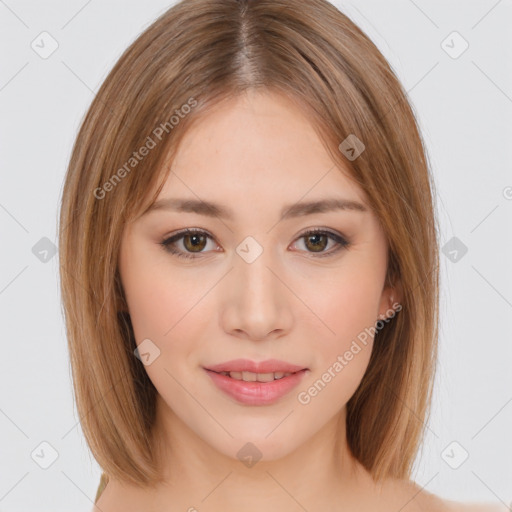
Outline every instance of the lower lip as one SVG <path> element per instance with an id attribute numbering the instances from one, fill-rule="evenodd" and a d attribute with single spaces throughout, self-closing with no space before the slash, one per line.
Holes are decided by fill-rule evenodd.
<path id="1" fill-rule="evenodd" d="M 210 370 L 206 370 L 218 388 L 242 404 L 249 405 L 269 405 L 276 402 L 287 394 L 301 382 L 306 370 L 302 370 L 286 377 L 268 382 L 248 382 L 234 379 L 230 377 L 214 372 Z"/>

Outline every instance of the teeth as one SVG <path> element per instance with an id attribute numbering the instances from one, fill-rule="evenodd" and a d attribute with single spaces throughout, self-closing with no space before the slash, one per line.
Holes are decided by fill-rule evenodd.
<path id="1" fill-rule="evenodd" d="M 252 372 L 245 371 L 243 372 L 219 372 L 223 375 L 228 376 L 236 380 L 242 380 L 248 382 L 270 382 L 274 380 L 278 380 L 285 377 L 291 375 L 291 373 L 278 372 L 272 373 L 261 373 L 257 374 Z"/>
<path id="2" fill-rule="evenodd" d="M 258 380 L 258 374 L 256 374 L 251 372 L 244 371 L 242 374 L 241 379 L 247 382 L 254 382 Z M 266 376 L 269 374 L 259 374 L 259 376 Z"/>

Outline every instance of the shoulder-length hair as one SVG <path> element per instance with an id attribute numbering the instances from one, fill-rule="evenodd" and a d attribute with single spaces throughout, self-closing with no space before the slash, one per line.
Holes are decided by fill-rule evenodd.
<path id="1" fill-rule="evenodd" d="M 375 334 L 374 346 L 367 371 L 347 406 L 347 438 L 350 450 L 377 481 L 384 478 L 409 478 L 423 436 L 430 407 L 437 355 L 438 319 L 438 228 L 434 208 L 434 188 L 424 145 L 408 97 L 388 62 L 361 29 L 326 0 L 183 0 L 165 12 L 130 45 L 107 76 L 84 118 L 72 151 L 64 185 L 59 223 L 61 289 L 75 396 L 81 425 L 92 454 L 107 475 L 137 485 L 151 485 L 161 480 L 152 439 L 156 391 L 135 353 L 136 344 L 118 271 L 119 248 L 124 225 L 145 211 L 157 197 L 170 170 L 169 163 L 185 130 L 207 110 L 249 89 L 285 94 L 306 112 L 331 157 L 361 187 L 386 234 L 389 248 L 386 285 L 401 285 L 401 312 Z M 343 149 L 343 141 L 354 134 L 364 145 L 364 150 L 355 160 Z"/>

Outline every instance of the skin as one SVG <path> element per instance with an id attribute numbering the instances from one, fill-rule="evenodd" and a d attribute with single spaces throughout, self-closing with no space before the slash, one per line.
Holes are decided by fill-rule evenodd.
<path id="1" fill-rule="evenodd" d="M 232 209 L 235 218 L 227 220 L 191 213 L 155 210 L 126 226 L 118 263 L 137 342 L 148 338 L 160 349 L 160 355 L 145 368 L 158 392 L 155 432 L 167 485 L 148 491 L 111 480 L 97 503 L 102 512 L 169 509 L 186 511 L 339 510 L 341 503 L 344 511 L 387 510 L 445 510 L 443 502 L 410 482 L 387 481 L 377 485 L 349 452 L 345 432 L 346 403 L 355 392 L 367 368 L 373 344 L 372 338 L 335 377 L 306 406 L 297 400 L 298 393 L 309 388 L 349 347 L 358 334 L 392 311 L 392 304 L 400 301 L 399 289 L 384 288 L 388 248 L 385 236 L 361 189 L 331 160 L 309 120 L 287 98 L 266 93 L 250 92 L 221 105 L 192 126 L 182 141 L 159 199 L 173 197 L 214 201 Z M 280 359 L 309 368 L 300 386 L 271 406 L 241 405 L 215 387 L 203 367 L 236 358 Z M 367 212 L 337 210 L 278 221 L 283 205 L 332 196 L 357 201 L 368 207 Z M 180 258 L 167 252 L 159 243 L 183 228 L 202 229 L 212 235 L 196 259 Z M 333 253 L 338 244 L 329 237 L 321 258 L 301 235 L 310 228 L 325 228 L 350 240 L 350 245 Z M 247 263 L 235 250 L 248 235 L 256 239 L 264 251 L 253 263 Z M 241 463 L 236 453 L 249 441 L 262 453 L 262 458 L 250 468 Z M 190 253 L 183 237 L 175 242 L 175 249 Z"/>

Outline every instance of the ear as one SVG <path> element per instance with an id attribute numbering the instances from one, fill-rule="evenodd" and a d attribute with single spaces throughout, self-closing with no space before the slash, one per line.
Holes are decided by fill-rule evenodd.
<path id="1" fill-rule="evenodd" d="M 403 299 L 403 290 L 400 282 L 398 281 L 391 286 L 388 286 L 383 289 L 379 306 L 378 319 L 383 320 L 392 316 L 393 310 L 398 310 L 401 303 Z"/>

